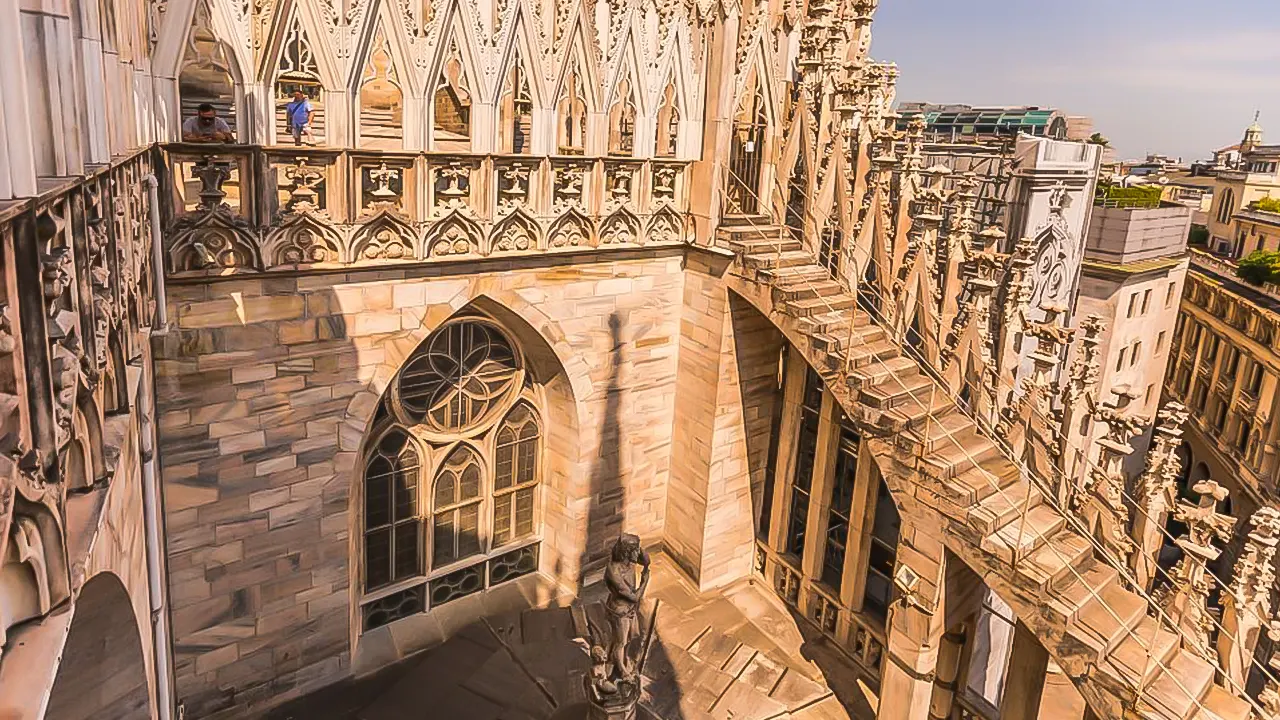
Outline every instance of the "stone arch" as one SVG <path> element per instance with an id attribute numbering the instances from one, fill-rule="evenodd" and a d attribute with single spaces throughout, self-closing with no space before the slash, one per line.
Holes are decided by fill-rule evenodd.
<path id="1" fill-rule="evenodd" d="M 195 115 L 197 107 L 206 102 L 213 105 L 235 133 L 238 129 L 238 111 L 243 105 L 243 71 L 234 44 L 226 40 L 224 29 L 226 24 L 207 0 L 197 0 L 178 62 L 177 75 L 180 122 Z"/>
<path id="2" fill-rule="evenodd" d="M 599 241 L 599 245 L 620 244 L 640 244 L 642 240 L 640 236 L 640 223 L 637 217 L 627 209 L 623 208 L 618 210 L 603 221 L 601 227 Z"/>
<path id="3" fill-rule="evenodd" d="M 516 210 L 496 224 L 489 236 L 489 245 L 486 254 L 517 252 L 542 248 L 541 237 L 541 231 L 537 223 L 521 210 Z"/>
<path id="4" fill-rule="evenodd" d="M 45 715 L 48 720 L 98 720 L 106 718 L 126 718 L 149 717 L 151 703 L 142 635 L 126 588 L 116 574 L 105 572 L 92 577 L 80 591 Z"/>
<path id="5" fill-rule="evenodd" d="M 506 290 L 482 292 L 473 281 L 440 306 L 446 313 L 425 312 L 422 326 L 404 331 L 387 345 L 365 388 L 351 396 L 339 435 L 342 451 L 359 452 L 369 432 L 382 428 L 383 400 L 404 363 L 431 334 L 456 318 L 469 315 L 493 322 L 513 341 L 523 357 L 523 368 L 538 392 L 543 438 L 540 514 L 545 537 L 539 559 L 539 571 L 564 583 L 577 581 L 579 555 L 587 533 L 582 522 L 588 498 L 583 480 L 587 460 L 578 436 L 590 417 L 585 403 L 593 388 L 589 369 L 584 360 L 571 350 L 563 330 L 520 291 Z M 349 513 L 349 550 L 352 602 L 351 643 L 354 658 L 360 654 L 360 574 L 361 530 L 357 513 Z M 362 503 L 362 474 L 354 471 L 349 503 Z"/>
<path id="6" fill-rule="evenodd" d="M 357 229 L 352 240 L 349 259 L 353 262 L 395 260 L 415 260 L 417 240 L 415 231 L 400 217 L 388 211 L 382 211 Z"/>
<path id="7" fill-rule="evenodd" d="M 664 207 L 655 212 L 649 220 L 645 235 L 645 242 L 650 243 L 673 243 L 682 241 L 686 238 L 687 222 L 682 215 L 669 207 Z"/>
<path id="8" fill-rule="evenodd" d="M 77 487 L 88 487 L 95 483 L 106 479 L 107 471 L 104 455 L 102 426 L 97 401 L 92 393 L 82 385 L 77 396 L 73 422 L 74 430 L 69 452 L 75 454 L 77 442 L 83 450 L 84 474 L 82 481 L 78 481 L 74 478 L 64 478 L 68 483 L 68 488 Z"/>
<path id="9" fill-rule="evenodd" d="M 415 97 L 420 94 L 415 65 L 404 47 L 404 38 L 407 34 L 400 17 L 390 9 L 387 3 L 379 3 L 366 20 L 348 76 L 347 85 L 351 91 L 353 140 L 356 146 L 382 150 L 400 150 L 416 146 L 416 141 L 411 140 L 417 115 Z"/>
<path id="10" fill-rule="evenodd" d="M 340 262 L 342 242 L 336 231 L 329 225 L 320 221 L 309 213 L 299 213 L 271 231 L 263 243 L 262 254 L 265 267 L 289 266 L 295 269 Z"/>
<path id="11" fill-rule="evenodd" d="M 420 254 L 420 258 L 473 255 L 479 254 L 483 235 L 478 225 L 472 220 L 457 212 L 452 212 L 432 226 L 424 239 Z"/>
<path id="12" fill-rule="evenodd" d="M 479 113 L 483 113 L 484 73 L 476 49 L 479 44 L 474 35 L 476 27 L 471 23 L 470 10 L 457 0 L 450 0 L 437 10 L 437 52 L 425 74 L 426 84 L 425 88 L 427 147 L 433 150 L 469 152 L 475 139 Z M 440 115 L 442 107 L 448 117 Z"/>
<path id="13" fill-rule="evenodd" d="M 575 209 L 570 209 L 554 221 L 547 235 L 548 240 L 547 245 L 549 249 L 568 249 L 583 248 L 591 246 L 593 233 L 593 224 L 591 220 Z"/>
<path id="14" fill-rule="evenodd" d="M 258 271 L 263 266 L 255 238 L 245 229 L 242 219 L 223 211 L 212 211 L 199 214 L 178 228 L 168 252 L 171 270 L 178 273 L 189 272 L 221 273 L 239 271 Z"/>

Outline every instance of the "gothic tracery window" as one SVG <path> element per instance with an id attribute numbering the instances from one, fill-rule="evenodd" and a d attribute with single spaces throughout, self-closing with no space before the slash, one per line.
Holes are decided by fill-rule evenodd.
<path id="1" fill-rule="evenodd" d="M 389 46 L 383 31 L 379 28 L 363 70 L 359 96 L 360 107 L 359 146 L 380 149 L 401 149 L 403 145 L 403 96 L 397 71 L 392 59 Z"/>
<path id="2" fill-rule="evenodd" d="M 618 83 L 616 99 L 609 112 L 609 155 L 634 155 L 637 110 L 629 80 L 623 79 Z"/>
<path id="3" fill-rule="evenodd" d="M 295 91 L 301 91 L 312 107 L 310 130 L 313 143 L 323 142 L 324 125 L 323 89 L 317 61 L 309 40 L 295 17 L 285 38 L 278 65 L 275 86 L 275 125 L 277 142 L 283 142 L 290 137 L 290 126 L 287 111 L 288 105 L 293 101 Z"/>
<path id="4" fill-rule="evenodd" d="M 673 80 L 667 86 L 664 92 L 662 104 L 657 114 L 655 155 L 663 157 L 671 157 L 677 154 L 678 148 L 680 113 L 676 103 L 676 89 Z"/>
<path id="5" fill-rule="evenodd" d="M 216 36 L 212 28 L 209 5 L 205 2 L 199 2 L 194 11 L 192 28 L 188 38 L 178 79 L 181 110 L 181 116 L 184 120 L 195 115 L 199 106 L 205 103 L 213 105 L 222 119 L 236 132 L 235 90 L 232 69 L 232 53 L 230 47 Z M 104 38 L 113 36 L 104 31 Z"/>
<path id="6" fill-rule="evenodd" d="M 408 435 L 401 428 L 394 428 L 386 433 L 369 454 L 365 467 L 365 588 L 372 590 L 417 574 L 420 564 L 419 523 L 417 517 L 417 485 L 420 466 L 418 453 Z"/>
<path id="7" fill-rule="evenodd" d="M 456 41 L 453 41 L 436 86 L 433 101 L 433 141 L 435 150 L 448 151 L 469 151 L 472 101 L 471 94 L 463 68 Z"/>
<path id="8" fill-rule="evenodd" d="M 499 102 L 500 124 L 500 152 L 514 154 L 532 154 L 531 140 L 532 136 L 532 117 L 533 101 L 527 74 L 517 51 L 514 56 L 513 62 L 506 78 L 503 94 Z"/>
<path id="9" fill-rule="evenodd" d="M 448 323 L 433 333 L 409 357 L 378 408 L 364 456 L 363 577 L 362 625 L 366 631 L 538 569 L 538 496 L 542 434 L 536 389 L 526 378 L 519 352 L 501 329 L 482 318 L 468 317 Z"/>
<path id="10" fill-rule="evenodd" d="M 587 110 L 582 91 L 582 82 L 575 64 L 567 74 L 561 96 L 557 104 L 557 149 L 560 154 L 573 155 L 583 154 L 585 147 L 586 123 Z"/>

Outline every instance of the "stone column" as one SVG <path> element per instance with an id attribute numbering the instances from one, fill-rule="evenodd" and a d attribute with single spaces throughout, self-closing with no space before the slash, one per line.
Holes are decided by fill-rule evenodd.
<path id="1" fill-rule="evenodd" d="M 801 353 L 793 347 L 789 347 L 783 396 L 783 411 L 779 427 L 779 437 L 775 462 L 773 495 L 770 502 L 770 518 L 767 544 L 776 552 L 782 553 L 785 543 L 785 525 L 787 518 L 788 487 L 794 472 L 796 460 L 795 452 L 798 436 L 798 427 L 800 419 L 805 377 L 808 366 Z"/>
<path id="2" fill-rule="evenodd" d="M 1000 720 L 1037 720 L 1039 716 L 1049 658 L 1047 651 L 1020 619 L 1016 626 L 1013 645 L 1000 706 Z"/>
<path id="3" fill-rule="evenodd" d="M 810 499 L 806 534 L 801 569 L 806 578 L 816 582 L 821 576 L 826 543 L 827 523 L 829 518 L 831 487 L 833 482 L 838 450 L 840 427 L 839 420 L 840 410 L 830 391 L 824 390 L 821 408 L 814 462 L 814 470 L 810 488 Z"/>
<path id="4" fill-rule="evenodd" d="M 912 523 L 903 517 L 895 576 L 903 579 L 914 578 L 912 591 L 900 595 L 891 607 L 887 627 L 886 654 L 877 716 L 878 720 L 922 720 L 929 717 L 944 627 L 945 552 L 940 538 L 925 534 L 932 529 Z"/>
<path id="5" fill-rule="evenodd" d="M 954 629 L 943 635 L 937 663 L 935 683 L 929 716 L 930 720 L 950 720 L 955 696 L 960 686 L 959 680 L 965 637 L 963 633 Z"/>
<path id="6" fill-rule="evenodd" d="M 0 170 L 0 199 L 28 197 L 36 195 L 36 178 L 33 139 L 30 123 L 31 116 L 27 91 L 27 59 L 22 49 L 21 15 L 18 2 L 0 2 L 0 43 L 10 51 L 5 54 L 5 62 L 0 64 Z"/>
<path id="7" fill-rule="evenodd" d="M 737 315 L 720 277 L 727 259 L 709 253 L 688 258 L 677 377 L 671 465 L 664 536 L 674 557 L 704 591 L 747 576 L 752 570 L 755 533 L 751 503 L 752 471 L 762 474 L 764 453 L 754 464 L 747 454 L 751 435 L 767 435 L 771 414 L 749 412 L 760 404 L 758 397 L 744 397 L 744 389 L 758 387 L 771 394 L 780 337 L 771 323 L 744 303 L 736 303 Z"/>

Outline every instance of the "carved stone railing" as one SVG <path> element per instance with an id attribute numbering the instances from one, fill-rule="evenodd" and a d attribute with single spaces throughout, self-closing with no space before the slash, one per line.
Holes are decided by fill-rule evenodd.
<path id="1" fill-rule="evenodd" d="M 112 481 L 119 458 L 118 439 L 104 442 L 104 426 L 114 426 L 131 405 L 126 367 L 143 353 L 138 329 L 151 323 L 154 312 L 148 194 L 143 181 L 152 172 L 154 151 L 146 149 L 47 190 L 37 198 L 0 205 L 0 547 L 0 562 L 21 565 L 0 572 L 19 583 L 0 589 L 0 647 L 11 627 L 42 616 L 69 598 L 83 578 L 77 578 L 76 558 L 69 557 L 66 515 L 67 496 L 94 490 Z"/>
<path id="2" fill-rule="evenodd" d="M 688 215 L 687 162 L 623 158 L 539 157 L 524 155 L 471 155 L 218 145 L 175 144 L 164 147 L 169 174 L 166 251 L 170 274 L 203 275 L 461 259 L 618 247 L 684 244 L 693 238 Z"/>
<path id="3" fill-rule="evenodd" d="M 885 653 L 886 639 L 884 621 L 858 611 L 842 601 L 837 593 L 806 576 L 795 567 L 792 558 L 777 553 L 762 542 L 756 542 L 755 573 L 771 584 L 778 596 L 798 614 L 808 619 L 811 624 L 863 670 L 864 680 L 873 686 L 878 687 Z"/>

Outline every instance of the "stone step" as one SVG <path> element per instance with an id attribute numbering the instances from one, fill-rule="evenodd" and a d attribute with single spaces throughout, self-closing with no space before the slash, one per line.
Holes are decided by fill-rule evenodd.
<path id="1" fill-rule="evenodd" d="M 782 252 L 791 252 L 803 250 L 802 244 L 788 236 L 780 237 L 755 237 L 742 240 L 730 240 L 729 245 L 733 250 L 749 256 L 754 255 L 774 254 Z"/>
<path id="2" fill-rule="evenodd" d="M 1030 555 L 1023 561 L 1018 563 L 1016 570 L 1027 582 L 1041 591 L 1052 593 L 1064 586 L 1078 580 L 1080 572 L 1079 568 L 1093 558 L 1093 547 L 1089 540 L 1069 528 L 1064 528 L 1047 540 L 1046 545 Z M 1038 490 L 1031 491 L 1038 494 Z"/>
<path id="3" fill-rule="evenodd" d="M 794 300 L 787 300 L 782 303 L 785 312 L 793 317 L 806 317 L 844 310 L 851 310 L 856 303 L 855 299 L 848 295 L 832 295 Z"/>
<path id="4" fill-rule="evenodd" d="M 1196 720 L 1248 720 L 1253 716 L 1252 705 L 1245 700 L 1216 685 L 1212 685 L 1201 701 L 1202 705 L 1192 717 Z"/>
<path id="5" fill-rule="evenodd" d="M 964 434 L 922 458 L 921 469 L 936 480 L 945 482 L 1000 455 L 1000 448 L 991 440 L 976 431 L 976 426 L 972 426 Z"/>
<path id="6" fill-rule="evenodd" d="M 1138 711 L 1143 717 L 1154 717 L 1173 720 L 1186 720 L 1201 710 L 1199 703 L 1200 698 L 1207 694 L 1215 676 L 1215 666 L 1185 650 L 1178 650 L 1172 658 L 1156 671 L 1155 679 L 1146 687 L 1139 700 Z"/>
<path id="7" fill-rule="evenodd" d="M 975 505 L 1011 484 L 1020 483 L 1020 471 L 1016 465 L 1004 458 L 997 458 L 984 463 L 979 467 L 972 468 L 946 481 L 944 486 L 950 497 L 961 506 L 967 507 Z"/>
<path id="8" fill-rule="evenodd" d="M 782 285 L 808 282 L 831 281 L 830 273 L 823 267 L 816 265 L 799 266 L 761 270 L 759 276 L 771 285 Z"/>
<path id="9" fill-rule="evenodd" d="M 1122 642 L 1130 641 L 1129 631 L 1145 617 L 1148 605 L 1144 598 L 1125 589 L 1118 578 L 1096 592 L 1079 612 L 1076 622 L 1071 625 L 1071 634 L 1096 651 L 1099 659 L 1104 658 Z"/>
<path id="10" fill-rule="evenodd" d="M 882 383 L 891 382 L 896 378 L 909 374 L 914 375 L 919 373 L 918 366 L 914 360 L 906 356 L 899 355 L 883 361 L 870 364 L 857 370 L 854 374 L 859 384 L 865 387 L 875 386 Z M 880 335 L 883 337 L 883 330 Z"/>
<path id="11" fill-rule="evenodd" d="M 1136 687 L 1148 685 L 1161 670 L 1161 666 L 1169 663 L 1180 642 L 1180 635 L 1164 628 L 1162 622 L 1157 618 L 1146 616 L 1132 629 L 1132 635 L 1127 637 L 1107 655 L 1103 668 L 1121 677 L 1130 684 Z"/>
<path id="12" fill-rule="evenodd" d="M 976 427 L 973 421 L 962 412 L 953 412 L 927 423 L 924 430 L 925 435 L 924 450 L 929 453 L 937 451 L 962 438 L 971 436 L 976 433 Z M 915 367 L 915 361 L 908 357 L 901 357 L 887 362 L 882 365 L 889 368 L 896 363 L 901 367 L 894 370 L 899 371 L 906 368 L 909 362 L 911 367 Z"/>
<path id="13" fill-rule="evenodd" d="M 1025 515 L 1019 514 L 999 529 L 983 538 L 980 544 L 981 550 L 997 556 L 1008 564 L 1024 559 L 1044 545 L 1048 538 L 1058 532 L 1066 524 L 1063 516 L 1050 506 L 1042 504 L 1029 510 Z"/>
<path id="14" fill-rule="evenodd" d="M 773 297 L 775 303 L 811 299 L 821 297 L 831 297 L 845 294 L 844 286 L 826 276 L 826 279 L 804 279 L 797 281 L 790 281 L 779 283 L 773 285 Z"/>
<path id="15" fill-rule="evenodd" d="M 811 255 L 802 249 L 779 253 L 766 253 L 747 255 L 743 257 L 743 262 L 747 267 L 760 269 L 806 266 L 812 263 Z"/>
<path id="16" fill-rule="evenodd" d="M 1069 573 L 1062 579 L 1049 603 L 1053 611 L 1065 618 L 1068 624 L 1078 621 L 1081 613 L 1090 603 L 1094 592 L 1099 593 L 1117 581 L 1118 571 L 1109 564 L 1095 558 L 1077 567 L 1075 573 Z"/>
<path id="17" fill-rule="evenodd" d="M 807 334 L 829 334 L 837 336 L 848 336 L 851 329 L 857 332 L 860 336 L 867 337 L 869 333 L 873 333 L 875 338 L 885 338 L 884 330 L 873 324 L 864 311 L 846 309 L 798 319 L 800 329 Z"/>
<path id="18" fill-rule="evenodd" d="M 886 410 L 897 407 L 909 401 L 922 402 L 926 403 L 937 394 L 932 380 L 917 370 L 914 374 L 900 374 L 884 382 L 861 388 L 859 392 L 860 399 L 870 407 Z M 854 367 L 897 356 L 898 348 L 888 340 L 865 348 L 856 348 L 851 353 Z M 865 362 L 859 363 L 859 357 L 866 358 Z"/>
<path id="19" fill-rule="evenodd" d="M 896 344 L 886 339 L 882 338 L 873 342 L 866 343 L 858 342 L 853 344 L 848 353 L 851 369 L 856 370 L 897 357 L 901 354 Z M 850 380 L 855 376 L 851 373 Z"/>
<path id="20" fill-rule="evenodd" d="M 968 523 L 977 529 L 984 536 L 1009 523 L 1022 512 L 1023 508 L 1032 508 L 1043 503 L 1043 497 L 1038 488 L 1027 482 L 1018 482 L 998 489 L 982 500 L 969 512 Z"/>
<path id="21" fill-rule="evenodd" d="M 955 407 L 945 394 L 940 393 L 933 397 L 931 406 L 927 397 L 918 402 L 911 400 L 896 407 L 886 413 L 887 417 L 894 423 L 909 431 L 918 432 L 929 424 L 956 411 Z"/>

